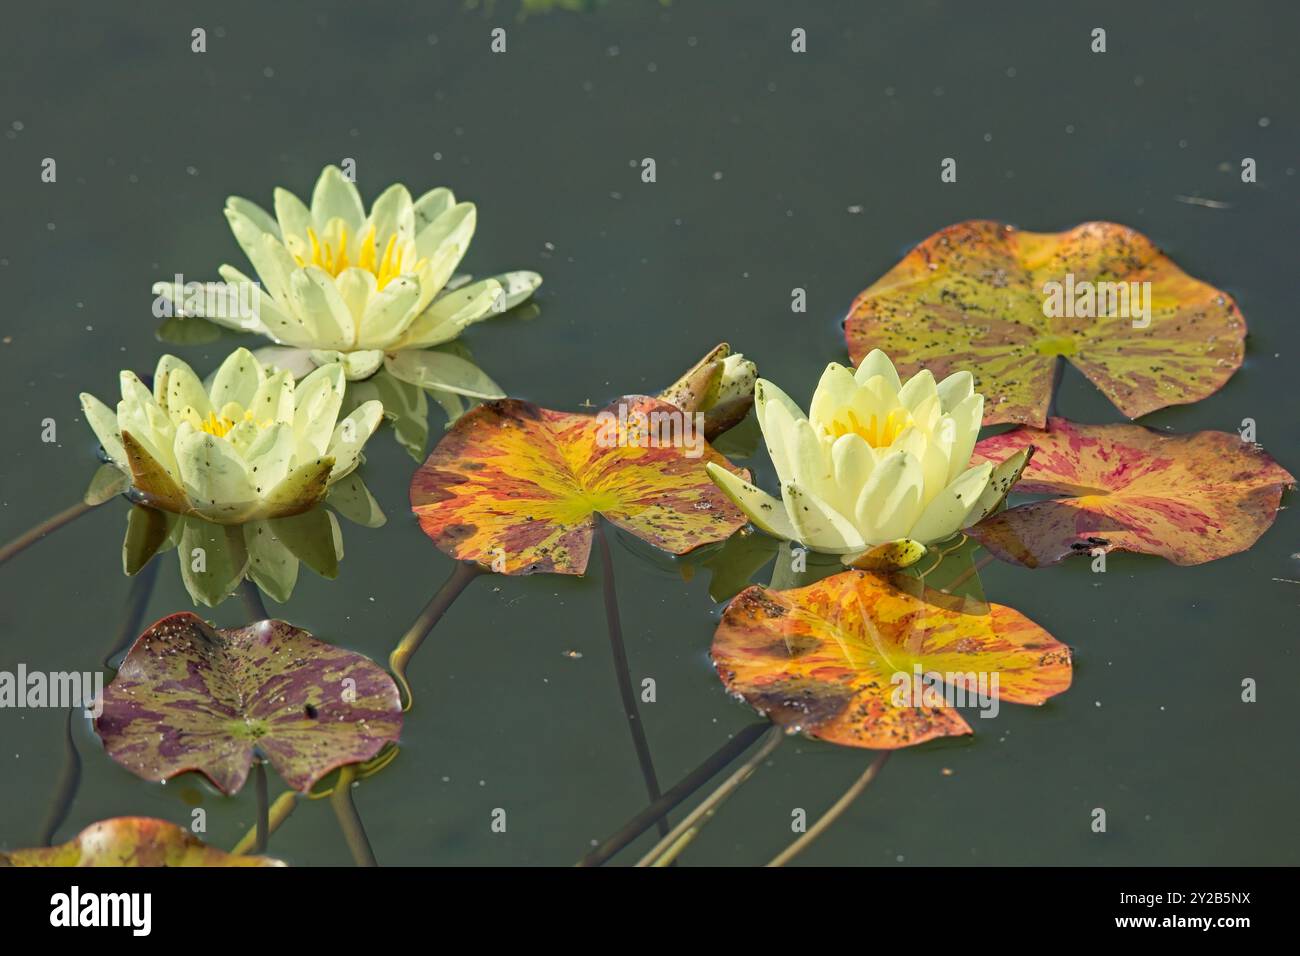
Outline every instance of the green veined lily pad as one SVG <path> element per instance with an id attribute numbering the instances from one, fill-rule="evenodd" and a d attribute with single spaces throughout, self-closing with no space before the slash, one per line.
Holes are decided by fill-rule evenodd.
<path id="1" fill-rule="evenodd" d="M 191 770 L 204 774 L 225 794 L 237 792 L 246 781 L 255 753 L 260 752 L 291 787 L 304 792 L 326 774 L 342 765 L 364 761 L 398 738 L 403 721 L 396 685 L 384 670 L 361 655 L 318 641 L 307 632 L 281 621 L 264 621 L 234 629 L 215 629 L 192 613 L 179 613 L 153 624 L 132 646 L 113 681 L 103 692 L 103 709 L 94 726 L 111 758 L 144 779 L 162 781 Z"/>

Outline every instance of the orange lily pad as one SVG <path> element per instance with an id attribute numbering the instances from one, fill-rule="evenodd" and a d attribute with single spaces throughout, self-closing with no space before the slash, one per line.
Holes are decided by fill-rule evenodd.
<path id="1" fill-rule="evenodd" d="M 457 420 L 413 478 L 410 490 L 412 507 L 424 532 L 447 554 L 509 575 L 548 572 L 581 575 L 587 567 L 596 515 L 656 547 L 677 555 L 727 538 L 747 521 L 709 478 L 704 465 L 713 461 L 744 477 L 748 473 L 731 465 L 697 434 L 690 442 L 674 440 L 671 432 L 637 423 L 682 422 L 684 412 L 658 399 L 636 396 L 619 400 L 596 416 L 548 410 L 517 399 L 489 402 Z"/>
<path id="2" fill-rule="evenodd" d="M 1000 559 L 1031 567 L 1054 564 L 1071 554 L 1118 550 L 1158 555 L 1180 565 L 1200 564 L 1246 550 L 1274 523 L 1283 488 L 1294 484 L 1294 478 L 1262 450 L 1232 433 L 1205 431 L 1187 435 L 1164 435 L 1136 425 L 1082 425 L 1053 417 L 1047 431 L 1019 429 L 980 441 L 971 462 L 998 461 L 1032 443 L 1036 450 L 1015 490 L 1020 493 L 1057 495 L 1056 499 L 1020 505 L 985 519 L 967 531 Z"/>
<path id="3" fill-rule="evenodd" d="M 975 375 L 975 389 L 985 395 L 984 423 L 1045 424 L 1058 356 L 1075 365 L 1130 419 L 1168 406 L 1192 403 L 1215 393 L 1242 364 L 1246 324 L 1234 300 L 1226 293 L 1183 272 L 1142 234 L 1116 223 L 1090 222 L 1060 233 L 1030 233 L 992 221 L 969 221 L 945 228 L 923 241 L 889 272 L 857 296 L 844 323 L 849 352 L 856 365 L 874 348 L 884 349 L 904 376 L 928 367 L 938 379 L 963 368 Z M 1127 308 L 1111 296 L 1129 295 Z"/>
<path id="4" fill-rule="evenodd" d="M 928 589 L 915 579 L 849 570 L 802 588 L 780 591 L 753 585 L 736 597 L 727 608 L 713 638 L 712 657 L 725 688 L 780 725 L 832 743 L 874 749 L 898 749 L 942 737 L 972 734 L 973 730 L 956 708 L 966 702 L 993 716 L 1000 702 L 1039 705 L 1070 687 L 1072 670 L 1070 649 L 1015 609 Z"/>
<path id="5" fill-rule="evenodd" d="M 187 830 L 163 820 L 143 817 L 119 817 L 95 823 L 83 830 L 70 841 L 59 846 L 22 849 L 0 854 L 0 864 L 18 867 L 284 867 L 284 862 L 269 857 L 233 855 L 205 844 Z"/>

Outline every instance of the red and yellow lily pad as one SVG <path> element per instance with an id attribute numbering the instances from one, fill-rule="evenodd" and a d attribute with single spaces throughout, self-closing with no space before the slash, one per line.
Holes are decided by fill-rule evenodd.
<path id="1" fill-rule="evenodd" d="M 263 621 L 234 629 L 216 629 L 188 611 L 159 620 L 137 639 L 103 695 L 103 709 L 94 726 L 111 758 L 147 780 L 162 781 L 188 771 L 199 771 L 225 794 L 237 792 L 246 780 L 255 754 L 260 753 L 292 788 L 305 791 L 326 774 L 343 765 L 365 761 L 399 738 L 403 718 L 396 685 L 386 671 L 362 655 L 330 645 L 283 621 Z"/>
<path id="2" fill-rule="evenodd" d="M 967 531 L 1000 559 L 1031 567 L 1054 564 L 1070 554 L 1117 550 L 1159 555 L 1178 565 L 1200 564 L 1246 550 L 1274 523 L 1283 489 L 1294 484 L 1294 478 L 1262 450 L 1232 433 L 1205 431 L 1187 435 L 1164 435 L 1136 425 L 1082 425 L 1053 417 L 1046 431 L 1019 429 L 978 442 L 972 462 L 997 461 L 1031 444 L 1036 450 L 1015 490 L 1020 493 L 1057 495 L 1056 499 L 1020 505 L 990 517 Z"/>
<path id="3" fill-rule="evenodd" d="M 0 864 L 18 867 L 284 867 L 284 862 L 269 857 L 235 855 L 207 845 L 185 829 L 164 820 L 142 817 L 121 817 L 98 822 L 86 828 L 70 841 L 61 845 L 0 852 Z"/>
<path id="4" fill-rule="evenodd" d="M 747 477 L 711 448 L 700 434 L 680 441 L 683 411 L 657 399 L 640 396 L 621 399 L 597 415 L 567 414 L 513 399 L 487 403 L 458 419 L 413 478 L 410 490 L 412 507 L 425 533 L 447 554 L 509 575 L 548 572 L 582 575 L 587 567 L 596 515 L 656 547 L 677 555 L 727 538 L 747 520 L 716 487 L 704 468 L 711 461 Z"/>
<path id="5" fill-rule="evenodd" d="M 778 724 L 828 742 L 872 749 L 895 749 L 974 731 L 956 708 L 964 703 L 991 711 L 991 701 L 1039 705 L 1070 687 L 1072 672 L 1070 649 L 1014 609 L 928 589 L 914 579 L 849 570 L 802 588 L 780 591 L 753 585 L 730 603 L 713 637 L 712 656 L 724 686 Z"/>
<path id="6" fill-rule="evenodd" d="M 849 352 L 856 365 L 874 348 L 884 349 L 904 376 L 928 367 L 938 379 L 963 368 L 975 375 L 975 389 L 985 395 L 984 423 L 1045 424 L 1058 356 L 1075 365 L 1130 419 L 1169 406 L 1195 402 L 1216 392 L 1242 364 L 1246 324 L 1234 300 L 1226 293 L 1183 272 L 1142 234 L 1116 223 L 1090 222 L 1060 233 L 1030 233 L 992 221 L 969 221 L 945 228 L 923 241 L 889 272 L 857 296 L 844 323 Z"/>

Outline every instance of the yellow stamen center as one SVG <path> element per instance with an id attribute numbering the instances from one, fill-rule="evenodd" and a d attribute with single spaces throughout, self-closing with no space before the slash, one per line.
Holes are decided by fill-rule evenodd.
<path id="1" fill-rule="evenodd" d="M 377 289 L 381 290 L 394 279 L 406 272 L 419 272 L 427 263 L 427 258 L 410 262 L 415 258 L 412 241 L 408 240 L 399 245 L 396 232 L 388 236 L 381 255 L 378 249 L 375 229 L 373 223 L 359 239 L 356 262 L 349 260 L 349 235 L 346 227 L 339 218 L 330 222 L 322 238 L 309 226 L 307 233 L 309 249 L 303 247 L 300 238 L 290 243 L 299 250 L 292 253 L 295 261 L 301 268 L 313 264 L 335 278 L 348 268 L 353 267 L 369 272 L 375 276 Z M 410 265 L 403 271 L 404 262 Z"/>
<path id="2" fill-rule="evenodd" d="M 252 422 L 257 428 L 262 429 L 269 427 L 273 422 L 269 419 L 261 422 L 255 421 L 252 409 L 240 412 L 237 405 L 231 403 L 222 409 L 221 414 L 211 411 L 206 419 L 200 419 L 191 412 L 191 422 L 202 431 L 217 437 L 224 437 L 237 425 L 243 422 Z"/>
<path id="3" fill-rule="evenodd" d="M 896 408 L 882 419 L 873 414 L 865 424 L 851 410 L 844 413 L 845 419 L 837 419 L 830 423 L 829 429 L 832 439 L 837 439 L 846 434 L 856 434 L 865 440 L 873 448 L 889 447 L 912 422 L 910 414 L 906 409 Z"/>

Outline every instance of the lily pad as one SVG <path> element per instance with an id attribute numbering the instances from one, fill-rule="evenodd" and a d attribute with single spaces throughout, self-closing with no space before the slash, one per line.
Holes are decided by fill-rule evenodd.
<path id="1" fill-rule="evenodd" d="M 991 712 L 993 703 L 1041 704 L 1069 688 L 1072 674 L 1070 649 L 1014 609 L 927 589 L 917 580 L 849 570 L 798 589 L 783 591 L 754 586 L 741 593 L 727 608 L 713 638 L 712 657 L 725 687 L 776 723 L 831 743 L 874 749 L 897 749 L 937 738 L 974 732 L 956 708 L 964 702 Z"/>
<path id="2" fill-rule="evenodd" d="M 290 787 L 304 792 L 327 773 L 341 766 L 366 760 L 398 738 L 403 720 L 397 688 L 387 673 L 365 657 L 314 639 L 309 633 L 282 621 L 264 621 L 235 629 L 216 629 L 189 612 L 172 615 L 152 625 L 132 646 L 113 681 L 103 691 L 103 712 L 94 723 L 110 757 L 145 780 L 163 781 L 187 771 L 200 771 L 226 795 L 239 791 L 246 779 L 256 752 L 261 752 Z"/>
<path id="3" fill-rule="evenodd" d="M 975 376 L 975 389 L 985 395 L 984 425 L 1012 422 L 1044 426 L 1059 355 L 1080 369 L 1127 417 L 1134 418 L 1167 406 L 1192 403 L 1215 393 L 1242 364 L 1246 324 L 1234 300 L 1224 292 L 1185 274 L 1140 233 L 1116 223 L 1090 222 L 1060 233 L 1029 233 L 992 221 L 970 221 L 951 226 L 924 240 L 884 276 L 857 296 L 844 325 L 849 351 L 856 365 L 875 347 L 886 351 L 904 376 L 927 366 L 938 379 L 964 368 Z M 1132 293 L 1134 287 L 1099 283 L 1148 283 L 1150 313 L 1142 314 L 1130 296 L 1127 310 L 1106 296 Z M 1048 283 L 1062 283 L 1059 301 Z"/>
<path id="4" fill-rule="evenodd" d="M 1046 432 L 1021 428 L 977 443 L 972 461 L 999 460 L 1031 444 L 1037 449 L 1015 491 L 1058 497 L 1010 508 L 971 527 L 967 532 L 1000 559 L 1031 567 L 1054 564 L 1070 554 L 1120 550 L 1159 555 L 1179 565 L 1200 564 L 1248 549 L 1274 522 L 1283 488 L 1294 484 L 1294 478 L 1263 451 L 1232 433 L 1205 431 L 1189 435 L 1164 435 L 1136 425 L 1082 425 L 1053 417 Z"/>
<path id="5" fill-rule="evenodd" d="M 269 857 L 234 855 L 205 844 L 187 830 L 164 820 L 144 817 L 119 817 L 95 823 L 83 830 L 70 841 L 59 846 L 22 849 L 0 854 L 0 864 L 18 867 L 284 867 L 286 863 Z"/>
<path id="6" fill-rule="evenodd" d="M 411 505 L 425 533 L 445 552 L 459 560 L 472 561 L 506 574 L 556 573 L 581 574 L 586 570 L 596 515 L 660 549 L 679 555 L 728 537 L 747 520 L 714 485 L 704 468 L 711 461 L 745 476 L 701 440 L 697 446 L 663 439 L 655 430 L 620 429 L 619 420 L 636 423 L 640 416 L 667 415 L 681 422 L 681 411 L 654 398 L 639 396 L 622 399 L 595 416 L 548 410 L 519 400 L 490 401 L 465 415 L 448 431 L 411 482 Z"/>

